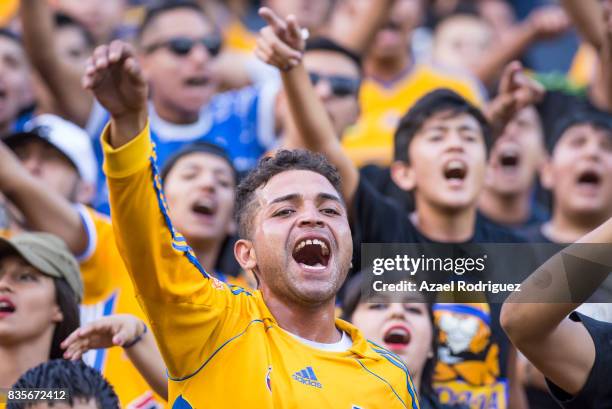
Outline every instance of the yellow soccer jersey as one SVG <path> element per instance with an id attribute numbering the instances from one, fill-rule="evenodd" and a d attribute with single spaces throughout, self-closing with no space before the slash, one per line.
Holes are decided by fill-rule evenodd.
<path id="1" fill-rule="evenodd" d="M 103 141 L 113 220 L 118 245 L 137 290 L 137 296 L 147 315 L 168 369 L 169 377 L 169 401 L 173 408 L 242 408 L 275 409 L 303 407 L 344 409 L 369 408 L 418 408 L 416 394 L 406 367 L 395 355 L 365 340 L 358 329 L 338 318 L 335 325 L 351 337 L 352 346 L 344 352 L 327 352 L 307 346 L 280 328 L 265 303 L 260 292 L 227 285 L 207 274 L 201 267 L 182 235 L 175 231 L 169 218 L 155 165 L 148 125 L 138 137 L 118 150 Z"/>
<path id="2" fill-rule="evenodd" d="M 110 219 L 83 206 L 78 209 L 89 236 L 89 245 L 85 254 L 80 257 L 84 291 L 83 302 L 81 306 L 81 322 L 84 324 L 112 314 L 122 313 L 134 315 L 146 321 L 145 317 L 135 298 L 133 286 L 116 246 Z M 103 373 L 113 386 L 124 408 L 129 409 L 141 408 L 146 409 L 154 409 L 166 407 L 162 398 L 154 394 L 146 382 L 129 360 L 122 348 L 114 348 L 89 351 L 83 358 L 86 363 Z"/>
<path id="3" fill-rule="evenodd" d="M 248 53 L 252 53 L 256 46 L 256 36 L 245 27 L 239 19 L 233 19 L 224 31 L 224 41 L 231 51 Z"/>
<path id="4" fill-rule="evenodd" d="M 426 94 L 438 88 L 448 88 L 456 92 L 480 108 L 484 104 L 485 94 L 484 89 L 475 78 L 430 65 L 421 64 L 416 66 L 401 78 L 391 83 L 382 83 L 371 78 L 364 79 L 360 89 L 359 99 L 361 112 L 358 122 L 348 130 L 343 139 L 343 146 L 356 165 L 360 166 L 370 163 L 377 163 L 383 165 L 390 165 L 393 157 L 393 136 L 400 119 L 415 102 Z"/>

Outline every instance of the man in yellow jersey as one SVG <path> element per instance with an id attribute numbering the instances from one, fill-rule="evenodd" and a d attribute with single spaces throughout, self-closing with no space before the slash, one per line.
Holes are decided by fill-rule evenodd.
<path id="1" fill-rule="evenodd" d="M 130 46 L 119 41 L 97 48 L 88 64 L 83 84 L 111 114 L 111 122 L 102 135 L 113 220 L 117 242 L 167 366 L 170 381 L 169 400 L 173 408 L 231 407 L 282 408 L 294 407 L 365 408 L 418 408 L 416 394 L 406 367 L 395 355 L 365 340 L 358 329 L 334 317 L 335 296 L 347 273 L 352 252 L 351 237 L 344 204 L 340 198 L 338 173 L 321 157 L 300 151 L 283 151 L 264 161 L 239 185 L 236 202 L 240 239 L 234 247 L 236 257 L 243 269 L 253 271 L 259 282 L 259 290 L 253 291 L 226 285 L 212 277 L 203 269 L 183 237 L 173 226 L 169 217 L 155 164 L 155 155 L 150 140 L 147 112 L 147 86 Z"/>

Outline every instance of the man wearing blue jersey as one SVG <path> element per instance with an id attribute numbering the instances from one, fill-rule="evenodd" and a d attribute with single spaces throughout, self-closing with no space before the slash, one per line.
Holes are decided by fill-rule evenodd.
<path id="1" fill-rule="evenodd" d="M 189 142 L 203 140 L 220 145 L 227 150 L 238 173 L 254 167 L 258 158 L 273 145 L 275 130 L 274 106 L 278 88 L 273 82 L 263 87 L 251 87 L 215 95 L 218 87 L 210 66 L 222 47 L 222 41 L 219 31 L 196 3 L 189 0 L 182 0 L 162 3 L 148 9 L 137 34 L 138 58 L 151 87 L 150 102 L 152 140 L 156 145 L 157 160 L 161 166 L 172 153 Z M 87 131 L 97 139 L 109 115 L 96 103 L 87 124 Z M 101 210 L 106 210 L 107 194 L 103 191 L 98 194 L 95 206 Z M 96 150 L 101 160 L 101 151 L 97 145 Z"/>

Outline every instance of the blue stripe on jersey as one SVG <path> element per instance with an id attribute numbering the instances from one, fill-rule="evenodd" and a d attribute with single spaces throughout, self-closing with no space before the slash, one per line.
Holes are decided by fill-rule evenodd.
<path id="1" fill-rule="evenodd" d="M 390 388 L 404 407 L 405 408 L 407 408 L 406 404 L 398 394 L 390 383 L 380 376 L 369 370 L 359 359 L 355 358 L 356 361 L 360 364 L 363 369 L 383 382 Z"/>
<path id="2" fill-rule="evenodd" d="M 239 337 L 246 333 L 250 326 L 254 323 L 261 323 L 265 322 L 261 319 L 256 319 L 249 322 L 244 330 L 238 334 L 232 337 L 226 341 L 214 351 L 196 371 L 191 374 L 184 377 L 178 378 L 173 378 L 168 373 L 168 379 L 172 381 L 179 382 L 184 381 L 194 376 L 202 370 L 213 358 L 217 353 L 229 343 Z"/>
<path id="3" fill-rule="evenodd" d="M 210 276 L 201 265 L 193 253 L 189 246 L 182 246 L 175 243 L 176 242 L 184 242 L 184 237 L 176 232 L 172 224 L 168 211 L 163 192 L 159 174 L 156 163 L 155 150 L 155 146 L 153 143 L 153 154 L 150 158 L 150 163 L 153 179 L 153 185 L 157 198 L 159 208 L 163 216 L 172 237 L 172 246 L 179 251 L 183 251 L 188 260 L 196 267 L 205 278 L 210 278 Z"/>
<path id="4" fill-rule="evenodd" d="M 107 354 L 107 350 L 108 349 L 104 348 L 96 350 L 95 355 L 95 361 L 92 367 L 102 373 Z M 104 317 L 112 315 L 114 311 L 115 302 L 117 297 L 117 293 L 113 293 L 111 297 L 104 303 L 103 309 L 103 313 L 102 317 Z"/>
<path id="5" fill-rule="evenodd" d="M 400 356 L 384 348 L 369 340 L 367 341 L 378 348 L 373 348 L 375 352 L 379 353 L 386 359 L 394 365 L 401 369 L 405 372 L 406 376 L 407 389 L 412 399 L 412 409 L 417 409 L 418 408 L 416 395 L 417 397 L 418 393 L 414 389 L 414 384 L 406 364 L 402 360 Z"/>

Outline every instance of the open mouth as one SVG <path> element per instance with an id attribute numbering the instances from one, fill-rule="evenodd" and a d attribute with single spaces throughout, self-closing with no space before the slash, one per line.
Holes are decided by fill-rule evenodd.
<path id="1" fill-rule="evenodd" d="M 452 181 L 460 181 L 464 180 L 467 174 L 467 167 L 465 163 L 461 161 L 457 160 L 452 160 L 447 163 L 444 169 L 444 176 L 447 180 Z"/>
<path id="2" fill-rule="evenodd" d="M 499 158 L 499 164 L 505 169 L 513 169 L 517 167 L 520 163 L 520 156 L 518 152 L 513 150 L 507 150 L 500 153 Z"/>
<path id="3" fill-rule="evenodd" d="M 383 341 L 389 348 L 393 350 L 402 349 L 406 347 L 410 343 L 411 339 L 411 333 L 409 329 L 404 325 L 393 325 L 386 331 L 383 337 Z"/>
<path id="4" fill-rule="evenodd" d="M 588 170 L 581 173 L 578 178 L 577 183 L 581 186 L 596 187 L 600 185 L 601 181 L 601 175 L 593 170 Z"/>
<path id="5" fill-rule="evenodd" d="M 210 81 L 208 77 L 206 76 L 193 76 L 195 77 L 190 77 L 185 80 L 184 84 L 188 86 L 199 87 L 207 85 Z"/>
<path id="6" fill-rule="evenodd" d="M 207 201 L 200 201 L 193 204 L 192 209 L 193 212 L 199 215 L 206 216 L 213 216 L 216 212 L 216 206 L 215 206 L 211 203 Z"/>
<path id="7" fill-rule="evenodd" d="M 13 303 L 6 299 L 2 299 L 1 301 L 0 299 L 0 314 L 9 314 L 14 313 L 16 309 Z"/>
<path id="8" fill-rule="evenodd" d="M 391 21 L 387 21 L 382 28 L 383 29 L 394 31 L 400 31 L 401 27 L 397 22 L 390 20 Z"/>
<path id="9" fill-rule="evenodd" d="M 295 261 L 303 267 L 311 269 L 317 269 L 322 270 L 326 268 L 330 259 L 330 246 L 325 240 L 316 238 L 301 239 L 295 246 L 292 254 Z"/>

